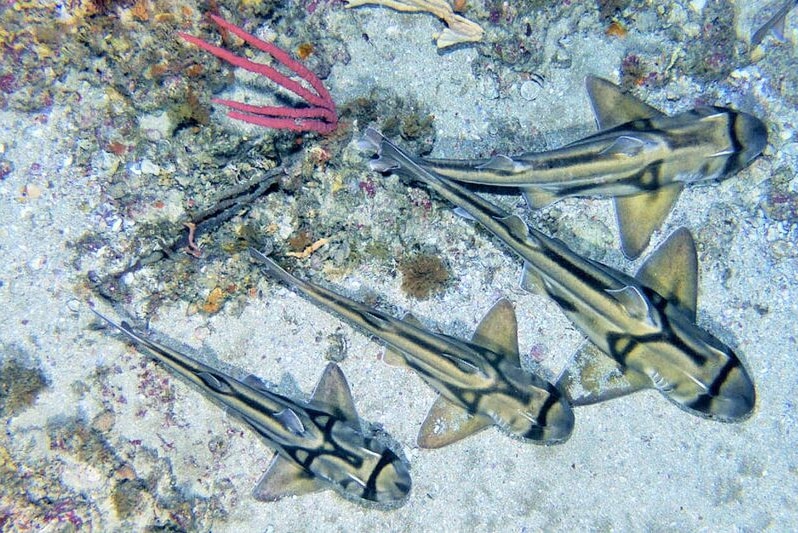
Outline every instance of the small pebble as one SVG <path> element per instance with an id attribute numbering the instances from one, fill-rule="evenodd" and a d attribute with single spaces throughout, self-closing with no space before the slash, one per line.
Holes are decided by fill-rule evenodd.
<path id="1" fill-rule="evenodd" d="M 144 159 L 141 163 L 141 172 L 145 174 L 154 175 L 158 175 L 162 169 L 158 165 L 147 159 Z"/>
<path id="2" fill-rule="evenodd" d="M 528 101 L 534 101 L 538 96 L 540 92 L 541 88 L 539 84 L 535 82 L 528 80 L 521 84 L 519 93 L 522 98 Z"/>

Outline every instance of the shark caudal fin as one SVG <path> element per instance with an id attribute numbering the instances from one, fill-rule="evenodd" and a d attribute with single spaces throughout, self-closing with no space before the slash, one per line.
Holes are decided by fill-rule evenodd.
<path id="1" fill-rule="evenodd" d="M 369 161 L 369 166 L 372 170 L 383 173 L 400 170 L 408 165 L 408 163 L 413 163 L 412 158 L 386 138 L 376 129 L 369 127 L 366 130 L 362 138 L 357 144 L 358 148 L 363 151 L 378 156 Z"/>

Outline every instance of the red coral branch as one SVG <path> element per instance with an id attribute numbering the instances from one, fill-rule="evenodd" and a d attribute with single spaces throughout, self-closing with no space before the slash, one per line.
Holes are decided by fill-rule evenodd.
<path id="1" fill-rule="evenodd" d="M 228 51 L 189 34 L 178 32 L 182 38 L 232 65 L 263 76 L 293 93 L 305 102 L 309 107 L 294 108 L 290 107 L 253 105 L 222 99 L 213 99 L 212 102 L 231 108 L 227 113 L 230 118 L 265 127 L 295 131 L 313 131 L 325 134 L 332 132 L 337 127 L 338 119 L 335 104 L 329 92 L 318 77 L 301 63 L 291 57 L 288 53 L 271 43 L 261 40 L 219 17 L 211 14 L 212 20 L 223 29 L 235 34 L 251 46 L 269 54 L 278 62 L 309 84 L 312 90 L 268 65 L 258 63 L 236 55 Z"/>

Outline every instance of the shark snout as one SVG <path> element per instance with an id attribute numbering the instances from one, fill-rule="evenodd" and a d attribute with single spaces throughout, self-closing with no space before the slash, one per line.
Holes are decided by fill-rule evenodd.
<path id="1" fill-rule="evenodd" d="M 744 368 L 739 364 L 731 370 L 719 391 L 719 395 L 714 401 L 716 408 L 713 416 L 723 421 L 739 421 L 750 416 L 754 408 L 756 397 L 754 383 Z"/>
<path id="2" fill-rule="evenodd" d="M 752 380 L 742 365 L 739 361 L 734 361 L 729 364 L 708 389 L 704 388 L 689 401 L 681 403 L 690 410 L 706 417 L 723 422 L 739 422 L 750 416 L 754 408 L 756 397 L 755 388 Z"/>
<path id="3" fill-rule="evenodd" d="M 571 406 L 563 395 L 550 409 L 547 415 L 543 442 L 545 444 L 559 444 L 568 440 L 573 430 L 575 422 L 575 418 L 573 410 Z"/>
<path id="4" fill-rule="evenodd" d="M 747 113 L 739 112 L 735 118 L 734 129 L 736 137 L 741 146 L 741 150 L 739 156 L 739 163 L 741 168 L 749 163 L 763 151 L 767 144 L 768 135 L 766 126 L 761 120 Z"/>

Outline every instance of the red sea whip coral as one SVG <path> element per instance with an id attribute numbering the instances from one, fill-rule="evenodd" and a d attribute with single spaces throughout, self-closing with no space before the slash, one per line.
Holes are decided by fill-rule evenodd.
<path id="1" fill-rule="evenodd" d="M 217 16 L 211 15 L 212 20 L 223 29 L 233 33 L 251 46 L 269 54 L 279 63 L 309 84 L 310 88 L 282 73 L 270 66 L 252 61 L 234 54 L 222 48 L 210 44 L 194 36 L 180 32 L 182 38 L 221 59 L 235 66 L 266 77 L 301 98 L 309 106 L 305 107 L 259 106 L 222 99 L 212 99 L 213 102 L 233 109 L 227 113 L 230 118 L 261 126 L 276 129 L 285 129 L 298 132 L 314 131 L 323 134 L 331 133 L 337 127 L 338 119 L 335 105 L 329 92 L 317 76 L 283 50 L 271 43 L 261 40 Z"/>

